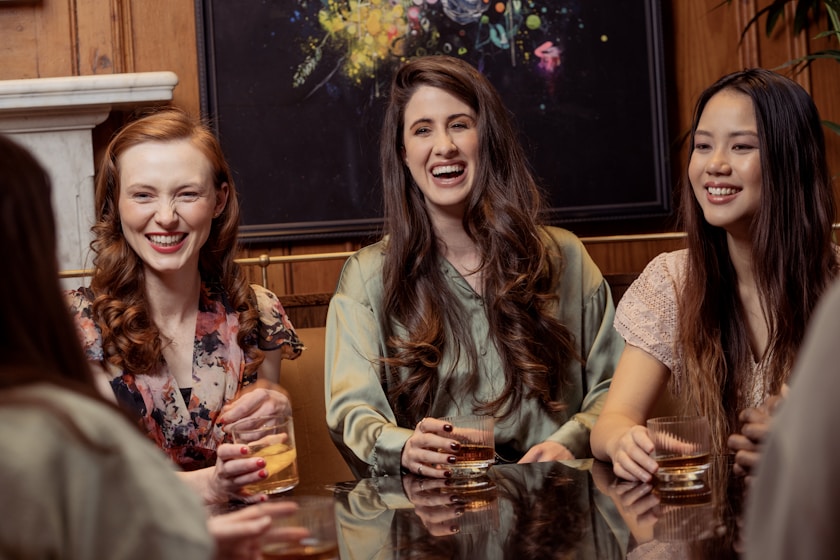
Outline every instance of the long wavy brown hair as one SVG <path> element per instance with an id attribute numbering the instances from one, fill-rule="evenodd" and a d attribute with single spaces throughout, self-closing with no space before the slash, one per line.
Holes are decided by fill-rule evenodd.
<path id="1" fill-rule="evenodd" d="M 701 94 L 694 111 L 690 150 L 694 150 L 694 133 L 707 102 L 722 89 L 740 92 L 752 98 L 758 132 L 762 178 L 760 204 L 751 225 L 753 271 L 769 332 L 767 349 L 760 361 L 766 372 L 764 387 L 768 393 L 777 393 L 789 374 L 808 322 L 819 299 L 839 271 L 832 241 L 832 223 L 835 217 L 835 202 L 827 165 L 823 129 L 817 109 L 808 93 L 793 81 L 768 70 L 750 69 L 726 75 Z M 727 435 L 738 429 L 737 415 L 745 405 L 743 398 L 751 369 L 751 355 L 744 311 L 738 295 L 737 280 L 728 250 L 726 231 L 706 223 L 689 181 L 685 180 L 681 195 L 680 218 L 687 234 L 688 260 L 684 290 L 679 299 L 679 339 L 686 366 L 685 402 L 710 419 L 717 452 L 725 451 Z"/>
<path id="2" fill-rule="evenodd" d="M 6 269 L 0 277 L 0 291 L 8 296 L 0 309 L 0 390 L 38 382 L 46 382 L 62 386 L 98 400 L 103 400 L 95 390 L 92 375 L 78 340 L 74 324 L 62 296 L 56 254 L 56 226 L 51 202 L 51 185 L 47 173 L 28 151 L 0 134 L 0 261 Z"/>
<path id="3" fill-rule="evenodd" d="M 420 86 L 438 87 L 468 104 L 476 113 L 479 138 L 479 164 L 463 217 L 463 228 L 480 249 L 483 290 L 491 340 L 499 351 L 505 375 L 503 392 L 491 402 L 478 403 L 476 411 L 504 417 L 514 413 L 524 398 L 536 398 L 544 409 L 556 413 L 565 407 L 558 398 L 566 384 L 564 364 L 577 357 L 571 332 L 553 316 L 555 274 L 538 225 L 541 221 L 542 199 L 507 109 L 489 81 L 471 65 L 454 57 L 434 56 L 414 59 L 401 67 L 395 75 L 383 126 L 381 154 L 383 173 L 386 245 L 384 264 L 384 315 L 392 320 L 386 329 L 387 353 L 381 361 L 394 369 L 389 398 L 400 425 L 411 425 L 427 414 L 439 388 L 439 379 L 451 373 L 438 371 L 444 353 L 467 356 L 469 376 L 463 386 L 445 388 L 460 396 L 473 395 L 479 381 L 477 349 L 466 317 L 439 266 L 440 248 L 421 193 L 402 157 L 405 107 Z M 395 368 L 405 368 L 409 374 L 401 381 Z M 407 334 L 397 334 L 397 325 Z"/>
<path id="4" fill-rule="evenodd" d="M 240 213 L 239 202 L 231 173 L 218 141 L 207 124 L 178 109 L 168 108 L 150 113 L 129 123 L 118 131 L 105 150 L 96 180 L 95 202 L 97 215 L 92 230 L 96 238 L 92 241 L 94 272 L 90 287 L 95 296 L 93 307 L 94 318 L 102 333 L 104 350 L 108 361 L 125 372 L 131 374 L 156 372 L 162 360 L 163 341 L 158 329 L 151 319 L 145 296 L 144 263 L 128 244 L 122 232 L 118 206 L 120 187 L 120 156 L 129 148 L 147 142 L 166 142 L 187 140 L 204 154 L 211 166 L 216 192 L 227 182 L 229 194 L 226 205 L 219 216 L 213 219 L 209 238 L 200 251 L 199 267 L 202 280 L 221 289 L 239 315 L 238 342 L 250 359 L 245 373 L 254 372 L 264 358 L 252 339 L 259 318 L 247 280 L 235 260 Z"/>

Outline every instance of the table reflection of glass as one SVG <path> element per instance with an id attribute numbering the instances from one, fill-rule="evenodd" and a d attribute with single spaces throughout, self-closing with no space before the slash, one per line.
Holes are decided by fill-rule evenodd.
<path id="1" fill-rule="evenodd" d="M 621 480 L 614 476 L 609 464 L 593 462 L 591 473 L 598 490 L 611 498 L 628 531 L 627 560 L 738 559 L 742 546 L 739 529 L 744 492 L 743 480 L 732 475 L 729 457 L 716 457 L 712 462 L 707 475 L 707 484 L 701 489 L 694 488 L 684 492 L 658 486 L 655 481 L 651 484 L 633 483 Z"/>
<path id="2" fill-rule="evenodd" d="M 411 476 L 365 479 L 338 492 L 338 529 L 342 559 L 453 558 L 460 559 L 605 558 L 624 558 L 626 532 L 615 507 L 609 498 L 594 491 L 588 470 L 589 460 L 583 462 L 493 466 L 485 477 L 472 486 L 462 482 L 420 478 Z"/>
<path id="3" fill-rule="evenodd" d="M 342 559 L 509 559 L 524 560 L 547 558 L 591 559 L 702 558 L 738 558 L 737 517 L 741 501 L 738 480 L 730 478 L 728 462 L 724 459 L 713 464 L 708 498 L 685 500 L 657 495 L 650 485 L 632 484 L 615 478 L 610 465 L 590 460 L 520 465 L 500 465 L 492 467 L 485 476 L 470 483 L 407 476 L 375 478 L 339 485 L 336 491 L 339 544 Z"/>

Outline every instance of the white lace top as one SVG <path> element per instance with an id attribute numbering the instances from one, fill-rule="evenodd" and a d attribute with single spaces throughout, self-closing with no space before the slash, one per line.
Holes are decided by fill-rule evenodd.
<path id="1" fill-rule="evenodd" d="M 677 294 L 682 290 L 688 251 L 684 249 L 675 252 L 663 253 L 654 258 L 623 295 L 616 310 L 615 327 L 627 343 L 646 351 L 669 369 L 673 379 L 672 388 L 675 394 L 679 393 L 685 375 L 683 360 L 677 345 Z M 749 394 L 741 399 L 745 407 L 761 405 L 766 397 L 763 372 L 766 368 L 753 360 L 750 373 L 751 379 Z"/>

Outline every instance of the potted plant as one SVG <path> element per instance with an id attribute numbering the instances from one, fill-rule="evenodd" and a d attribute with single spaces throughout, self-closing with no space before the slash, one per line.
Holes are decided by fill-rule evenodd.
<path id="1" fill-rule="evenodd" d="M 792 24 L 794 34 L 797 35 L 813 27 L 818 30 L 824 25 L 826 27 L 812 38 L 817 39 L 831 36 L 840 43 L 840 0 L 773 0 L 773 2 L 758 11 L 747 23 L 741 34 L 742 39 L 751 27 L 759 24 L 760 18 L 766 16 L 765 27 L 765 35 L 770 37 L 779 22 L 785 20 L 785 12 L 788 5 L 792 3 L 795 7 Z M 821 59 L 829 59 L 840 63 L 840 48 L 820 50 L 788 61 L 778 68 L 790 67 L 794 73 L 800 72 L 814 61 Z M 825 126 L 840 135 L 840 125 L 830 121 L 824 121 Z M 731 4 L 732 0 L 726 0 L 726 4 Z"/>

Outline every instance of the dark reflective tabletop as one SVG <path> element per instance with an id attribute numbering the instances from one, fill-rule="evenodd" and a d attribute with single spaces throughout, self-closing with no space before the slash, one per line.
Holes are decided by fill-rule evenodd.
<path id="1" fill-rule="evenodd" d="M 577 558 L 586 559 L 738 558 L 740 516 L 743 488 L 741 479 L 731 476 L 728 458 L 718 458 L 707 472 L 708 488 L 688 495 L 664 495 L 649 485 L 627 483 L 614 477 L 610 465 L 590 460 L 567 462 L 493 466 L 485 477 L 470 481 L 447 481 L 406 476 L 367 479 L 335 486 L 341 559 L 400 559 L 404 558 L 503 559 Z"/>

